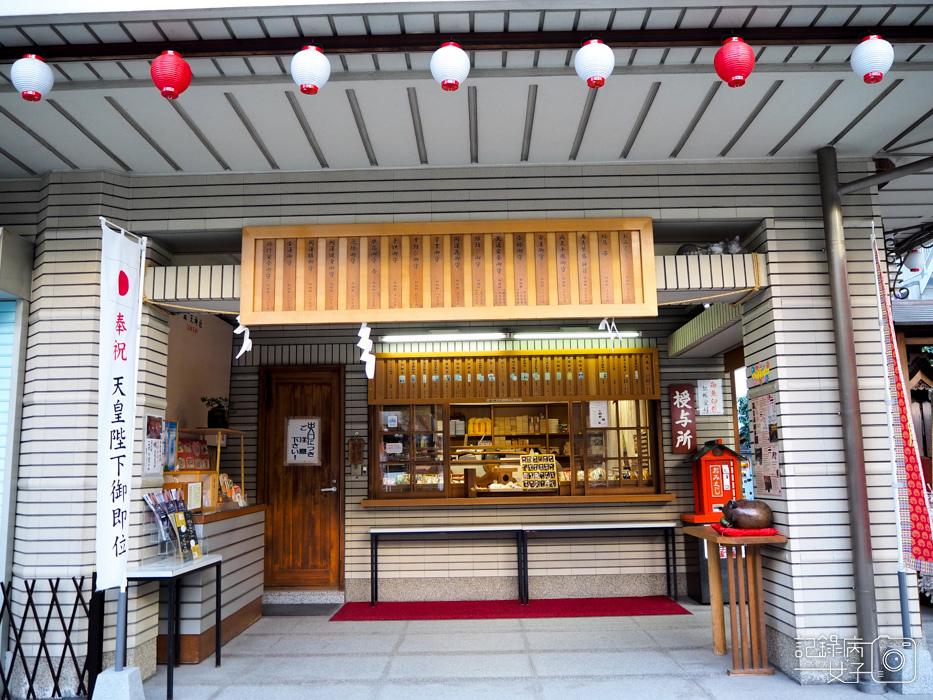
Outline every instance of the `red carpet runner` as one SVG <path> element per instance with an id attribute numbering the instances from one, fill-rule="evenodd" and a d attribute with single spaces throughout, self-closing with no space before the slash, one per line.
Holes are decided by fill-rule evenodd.
<path id="1" fill-rule="evenodd" d="M 479 619 L 536 618 L 672 615 L 691 614 L 686 609 L 665 596 L 588 598 L 578 599 L 534 599 L 527 605 L 521 605 L 515 600 L 392 602 L 378 602 L 374 608 L 367 602 L 348 602 L 332 617 L 330 621 L 448 620 Z"/>

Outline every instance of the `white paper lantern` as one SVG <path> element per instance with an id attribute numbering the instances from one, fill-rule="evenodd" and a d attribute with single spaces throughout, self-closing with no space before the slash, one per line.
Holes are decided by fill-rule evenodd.
<path id="1" fill-rule="evenodd" d="M 325 85 L 329 78 L 331 71 L 330 61 L 324 56 L 321 47 L 310 45 L 305 47 L 293 56 L 290 66 L 290 71 L 294 81 L 300 88 L 302 93 L 314 95 Z"/>
<path id="2" fill-rule="evenodd" d="M 52 70 L 39 56 L 32 54 L 27 54 L 14 63 L 11 70 L 11 78 L 14 86 L 27 101 L 38 101 L 52 89 L 54 78 Z"/>
<path id="3" fill-rule="evenodd" d="M 615 66 L 615 58 L 612 50 L 599 39 L 591 39 L 586 41 L 576 54 L 574 64 L 578 76 L 585 81 L 590 88 L 597 88 L 602 87 Z"/>
<path id="4" fill-rule="evenodd" d="M 881 82 L 884 75 L 892 66 L 894 58 L 894 51 L 892 45 L 878 35 L 869 35 L 864 38 L 854 50 L 851 56 L 851 67 L 856 74 L 863 78 L 864 82 L 870 84 Z"/>
<path id="5" fill-rule="evenodd" d="M 468 76 L 470 67 L 469 57 L 457 42 L 446 42 L 434 52 L 430 63 L 430 67 L 432 75 L 445 91 L 455 91 Z"/>
<path id="6" fill-rule="evenodd" d="M 902 272 L 919 272 L 924 266 L 924 256 L 920 249 L 913 249 L 905 256 L 902 268 Z"/>

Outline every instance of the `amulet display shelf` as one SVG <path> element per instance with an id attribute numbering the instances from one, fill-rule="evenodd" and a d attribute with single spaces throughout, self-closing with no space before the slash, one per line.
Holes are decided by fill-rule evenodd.
<path id="1" fill-rule="evenodd" d="M 244 489 L 245 461 L 244 432 L 227 428 L 178 428 L 179 446 L 187 442 L 199 445 L 207 444 L 207 452 L 201 456 L 196 457 L 195 465 L 209 467 L 197 469 L 179 468 L 163 473 L 164 488 L 182 488 L 186 496 L 186 503 L 193 512 L 204 513 L 239 506 L 236 502 L 224 494 L 221 482 L 221 455 L 228 438 L 239 438 L 240 466 L 240 477 L 238 489 Z M 187 503 L 189 497 L 193 492 L 190 486 L 195 483 L 201 483 L 201 505 Z"/>
<path id="2" fill-rule="evenodd" d="M 362 506 L 483 504 L 509 502 L 553 503 L 623 501 L 669 502 L 675 497 L 664 492 L 659 423 L 659 389 L 656 348 L 561 352 L 553 351 L 379 355 L 370 389 L 371 443 L 370 496 Z"/>

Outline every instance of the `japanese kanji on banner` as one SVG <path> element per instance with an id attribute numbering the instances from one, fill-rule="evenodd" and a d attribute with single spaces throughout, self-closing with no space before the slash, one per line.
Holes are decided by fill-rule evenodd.
<path id="1" fill-rule="evenodd" d="M 672 435 L 672 452 L 676 454 L 689 454 L 694 452 L 697 446 L 696 433 L 696 414 L 695 387 L 691 384 L 679 384 L 669 386 Z"/>
<path id="2" fill-rule="evenodd" d="M 101 260 L 98 407 L 98 448 L 96 541 L 97 591 L 126 586 L 126 568 L 129 536 L 130 488 L 133 468 L 137 372 L 142 294 L 142 276 L 144 269 L 146 239 L 110 229 L 102 219 L 102 249 Z"/>

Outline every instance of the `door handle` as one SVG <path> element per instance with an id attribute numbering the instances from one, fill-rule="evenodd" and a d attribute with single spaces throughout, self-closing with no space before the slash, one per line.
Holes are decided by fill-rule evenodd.
<path id="1" fill-rule="evenodd" d="M 322 487 L 321 492 L 335 492 L 337 491 L 337 487 L 331 487 L 329 488 L 323 488 Z"/>

